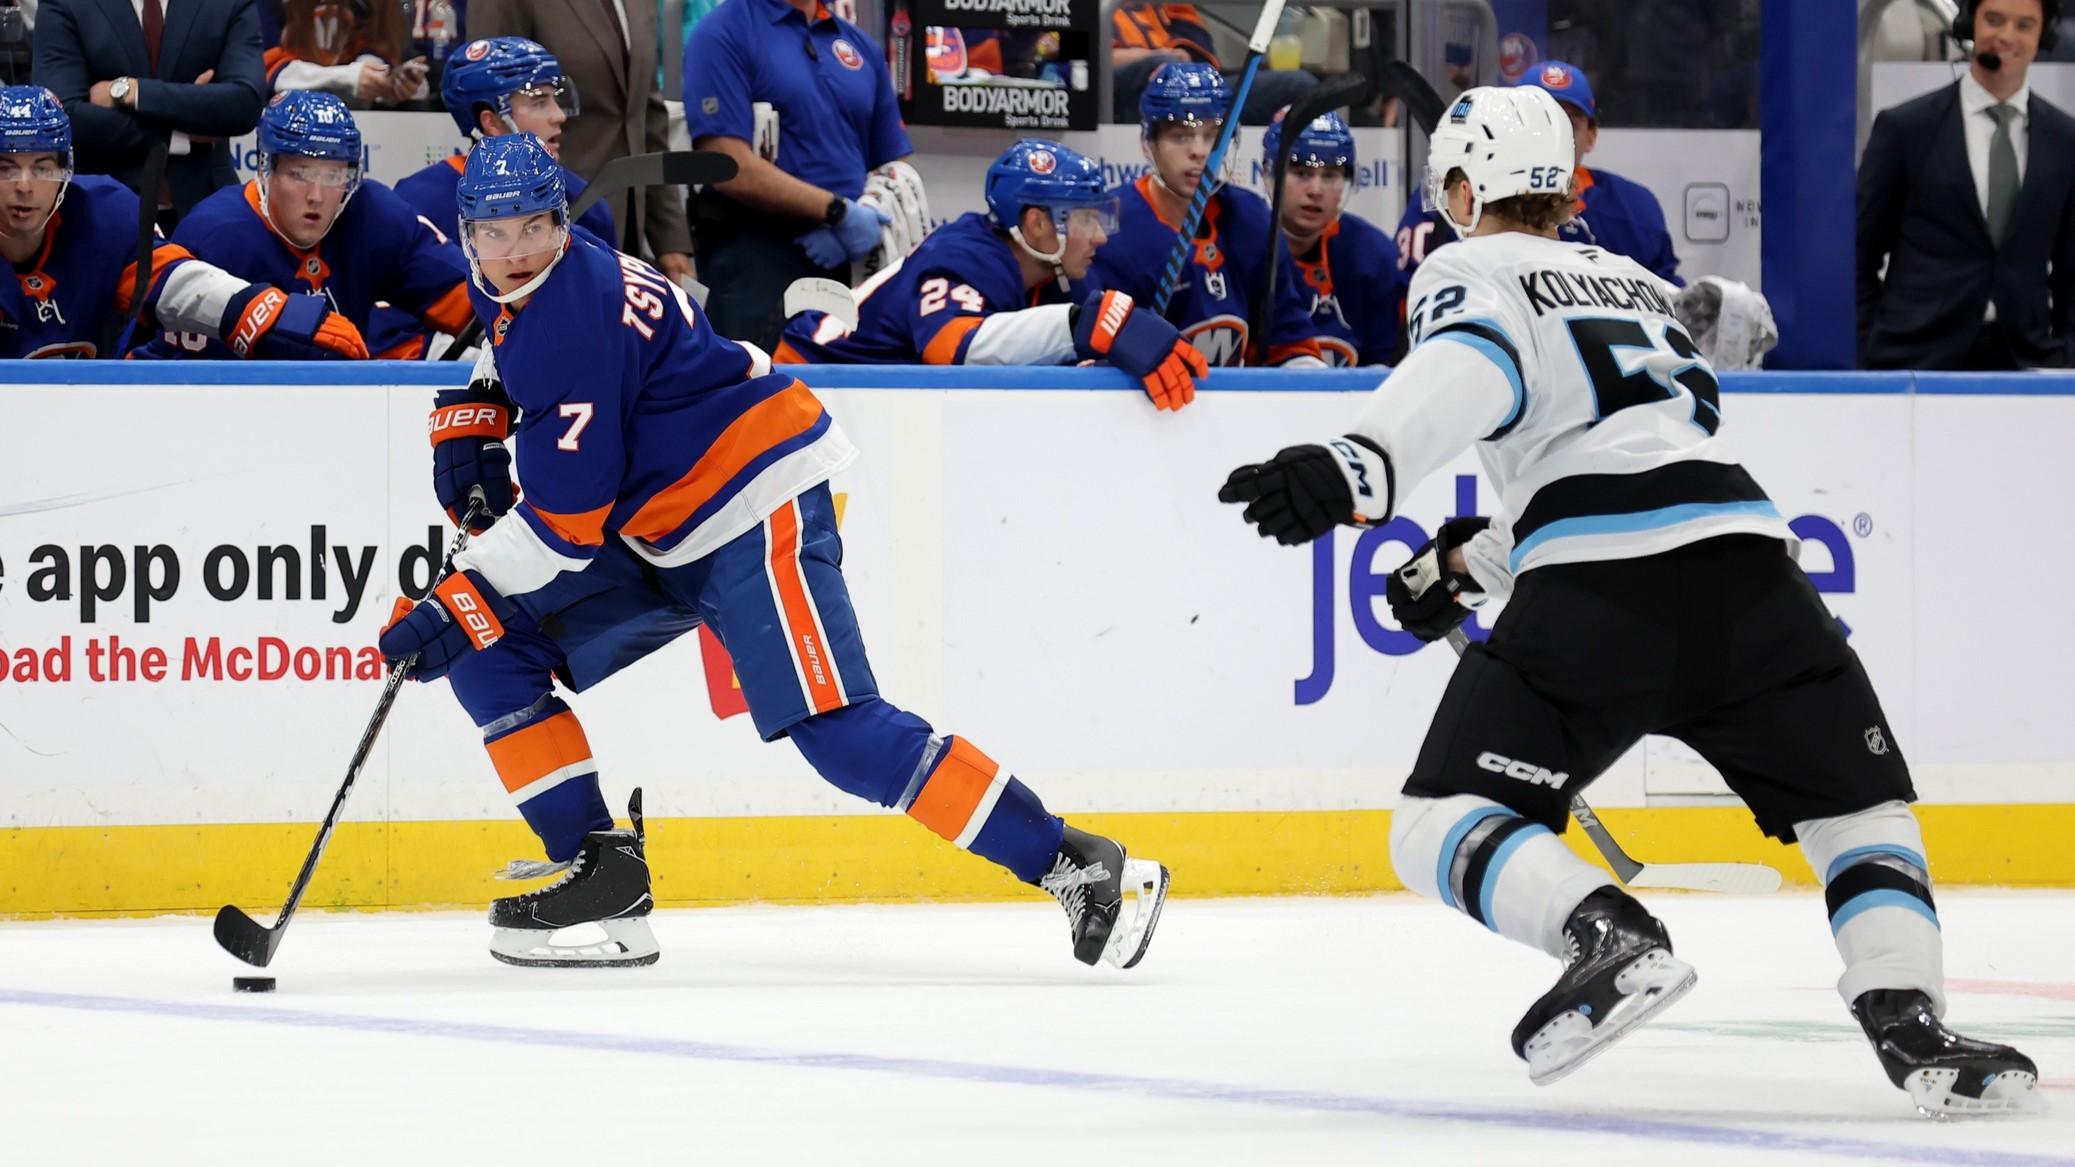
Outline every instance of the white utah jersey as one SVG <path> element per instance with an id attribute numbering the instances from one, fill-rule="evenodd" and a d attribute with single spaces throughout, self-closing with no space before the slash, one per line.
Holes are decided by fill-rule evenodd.
<path id="1" fill-rule="evenodd" d="M 1716 376 L 1672 312 L 1675 289 L 1630 259 L 1590 246 L 1514 231 L 1454 242 L 1430 255 L 1416 272 L 1408 296 L 1407 327 L 1413 350 L 1374 395 L 1356 427 L 1392 458 L 1398 497 L 1473 441 L 1501 499 L 1500 514 L 1474 554 L 1472 576 L 1495 591 L 1509 590 L 1513 574 L 1547 564 L 1642 557 L 1724 533 L 1754 533 L 1794 541 L 1784 519 L 1725 444 Z"/>

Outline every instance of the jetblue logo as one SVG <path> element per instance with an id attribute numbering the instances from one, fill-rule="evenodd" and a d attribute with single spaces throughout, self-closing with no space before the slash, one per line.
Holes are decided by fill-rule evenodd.
<path id="1" fill-rule="evenodd" d="M 1568 772 L 1554 772 L 1529 762 L 1511 759 L 1489 751 L 1480 753 L 1476 764 L 1482 769 L 1536 785 L 1560 789 L 1569 777 Z"/>
<path id="2" fill-rule="evenodd" d="M 1337 677 L 1337 644 L 1343 622 L 1351 621 L 1361 643 L 1373 652 L 1390 657 L 1406 657 L 1426 646 L 1411 634 L 1385 622 L 1385 585 L 1391 573 L 1431 538 L 1430 528 L 1404 514 L 1376 527 L 1360 531 L 1353 540 L 1351 556 L 1343 557 L 1344 542 L 1339 528 L 1311 543 L 1311 669 L 1293 682 L 1293 703 L 1300 706 L 1321 702 L 1331 691 Z M 1804 515 L 1790 521 L 1790 528 L 1803 544 L 1799 563 L 1820 594 L 1835 595 L 1856 593 L 1856 559 L 1846 529 L 1826 515 Z M 1446 517 L 1489 513 L 1480 507 L 1477 475 L 1456 475 L 1455 505 L 1446 515 L 1433 517 L 1436 524 Z M 1474 612 L 1463 626 L 1470 638 L 1481 641 L 1488 635 Z M 1862 513 L 1852 520 L 1852 529 L 1865 538 L 1872 530 L 1872 519 Z M 1840 625 L 1848 636 L 1852 629 L 1840 619 Z"/>

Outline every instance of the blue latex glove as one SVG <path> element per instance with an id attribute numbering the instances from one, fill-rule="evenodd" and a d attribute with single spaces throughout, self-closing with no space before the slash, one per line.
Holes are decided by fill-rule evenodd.
<path id="1" fill-rule="evenodd" d="M 892 220 L 889 214 L 851 199 L 846 201 L 847 209 L 840 223 L 834 227 L 823 226 L 795 239 L 811 260 L 822 268 L 838 268 L 851 261 L 862 259 L 880 244 L 882 229 Z"/>
<path id="2" fill-rule="evenodd" d="M 439 679 L 465 654 L 497 643 L 511 626 L 531 626 L 515 602 L 505 598 L 472 570 L 449 573 L 427 598 L 415 604 L 400 597 L 378 639 L 378 647 L 389 667 L 414 654 L 419 658 L 409 675 L 422 682 Z"/>

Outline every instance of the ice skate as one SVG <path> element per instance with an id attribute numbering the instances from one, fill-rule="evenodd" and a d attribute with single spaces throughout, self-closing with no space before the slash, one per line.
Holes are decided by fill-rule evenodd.
<path id="1" fill-rule="evenodd" d="M 1531 1082 L 1544 1086 L 1562 1078 L 1691 990 L 1698 977 L 1693 967 L 1675 958 L 1665 927 L 1632 898 L 1611 886 L 1592 893 L 1575 909 L 1564 927 L 1570 954 L 1558 983 L 1529 1009 L 1513 1033 L 1513 1049 L 1528 1063 Z"/>
<path id="2" fill-rule="evenodd" d="M 2042 1105 L 2036 1089 L 2037 1068 L 2030 1059 L 2010 1047 L 1964 1037 L 1949 1030 L 1935 1014 L 1929 997 L 1920 991 L 1881 989 L 1862 993 L 1850 1006 L 1892 1082 L 1908 1093 L 1920 1112 L 1928 1117 L 2032 1112 Z"/>
<path id="3" fill-rule="evenodd" d="M 590 833 L 560 879 L 544 888 L 491 902 L 489 919 L 494 928 L 490 953 L 502 963 L 532 967 L 623 967 L 649 965 L 659 960 L 659 950 L 646 918 L 653 909 L 640 795 L 638 788 L 629 800 L 631 830 L 614 829 Z M 579 926 L 602 928 L 604 938 L 556 943 L 556 933 Z M 506 873 L 522 877 L 551 874 L 557 865 L 515 863 Z"/>
<path id="4" fill-rule="evenodd" d="M 1150 943 L 1168 889 L 1170 872 L 1156 861 L 1129 859 L 1119 843 L 1068 826 L 1050 871 L 1035 882 L 1060 901 L 1068 916 L 1076 959 L 1091 966 L 1101 961 L 1127 970 L 1141 961 Z M 1127 894 L 1133 902 L 1128 913 L 1124 911 Z"/>

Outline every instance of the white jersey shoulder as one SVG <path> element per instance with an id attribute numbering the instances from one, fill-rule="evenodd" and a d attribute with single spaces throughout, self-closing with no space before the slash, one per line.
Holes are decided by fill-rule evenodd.
<path id="1" fill-rule="evenodd" d="M 1793 540 L 1779 512 L 1734 457 L 1725 439 L 1718 378 L 1673 312 L 1676 289 L 1631 260 L 1593 246 L 1509 231 L 1448 244 L 1432 253 L 1415 274 L 1408 295 L 1407 330 L 1415 351 L 1433 345 L 1467 346 L 1501 369 L 1514 391 L 1515 403 L 1476 446 L 1503 503 L 1497 534 L 1510 541 L 1506 561 L 1513 574 L 1544 564 L 1641 557 L 1721 534 L 1755 533 Z"/>

